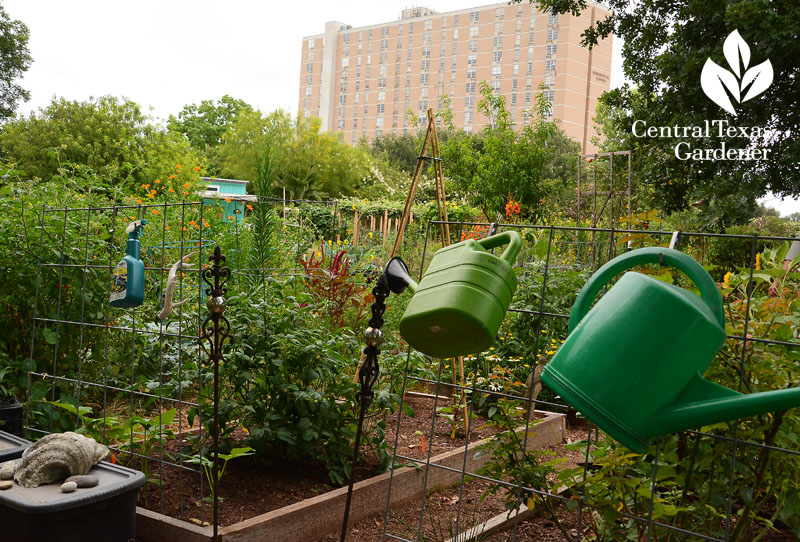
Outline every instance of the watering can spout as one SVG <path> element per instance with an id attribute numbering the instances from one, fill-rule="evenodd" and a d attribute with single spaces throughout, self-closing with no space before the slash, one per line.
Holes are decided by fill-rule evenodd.
<path id="1" fill-rule="evenodd" d="M 748 394 L 744 394 L 710 382 L 697 373 L 678 398 L 655 415 L 651 421 L 649 431 L 652 435 L 675 432 L 734 419 L 744 418 L 765 413 L 785 410 L 800 405 L 800 388 L 793 388 Z"/>
<path id="2" fill-rule="evenodd" d="M 401 294 L 407 289 L 414 293 L 417 289 L 417 283 L 411 277 L 406 264 L 400 257 L 393 257 L 386 265 L 384 272 L 390 291 L 395 294 Z"/>

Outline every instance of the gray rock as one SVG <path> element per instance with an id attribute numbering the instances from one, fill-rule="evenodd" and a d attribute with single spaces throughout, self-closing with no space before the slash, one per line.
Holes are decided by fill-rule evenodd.
<path id="1" fill-rule="evenodd" d="M 7 461 L 0 464 L 0 480 L 13 480 L 14 474 L 17 466 L 20 460 L 16 458 L 16 460 Z"/>
<path id="2" fill-rule="evenodd" d="M 15 481 L 23 487 L 32 488 L 44 484 L 59 481 L 73 475 L 84 475 L 88 473 L 92 466 L 108 455 L 108 448 L 98 443 L 93 439 L 71 432 L 47 435 L 32 445 L 23 452 L 22 457 L 14 476 Z"/>
<path id="3" fill-rule="evenodd" d="M 66 482 L 61 485 L 61 491 L 65 493 L 69 493 L 73 492 L 77 489 L 78 485 L 74 482 Z"/>
<path id="4" fill-rule="evenodd" d="M 9 489 L 13 486 L 13 481 L 11 480 L 2 480 L 4 481 L 0 481 L 0 490 L 4 490 Z"/>
<path id="5" fill-rule="evenodd" d="M 72 482 L 76 483 L 78 488 L 89 488 L 97 486 L 99 482 L 99 477 L 92 475 L 78 475 L 74 476 L 71 476 L 65 480 L 65 483 Z"/>

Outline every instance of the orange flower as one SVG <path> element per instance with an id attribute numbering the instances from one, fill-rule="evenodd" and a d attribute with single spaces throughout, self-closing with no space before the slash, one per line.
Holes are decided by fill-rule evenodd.
<path id="1" fill-rule="evenodd" d="M 149 184 L 142 184 L 141 187 L 147 189 L 152 185 Z"/>
<path id="2" fill-rule="evenodd" d="M 159 179 L 155 179 L 154 183 L 157 184 L 161 183 L 160 182 L 160 180 Z"/>
<path id="3" fill-rule="evenodd" d="M 172 188 L 169 188 L 168 192 L 173 193 L 176 191 Z"/>
<path id="4" fill-rule="evenodd" d="M 151 192 L 149 193 L 153 194 L 156 194 L 156 190 L 154 189 L 149 191 Z"/>
<path id="5" fill-rule="evenodd" d="M 151 193 L 152 194 L 148 194 L 145 196 L 151 199 L 155 198 L 153 197 L 155 196 Z"/>
<path id="6" fill-rule="evenodd" d="M 232 220 L 235 218 L 231 215 L 229 215 L 228 218 L 228 220 Z"/>
<path id="7" fill-rule="evenodd" d="M 184 183 L 183 187 L 188 189 L 190 187 L 189 183 Z"/>
<path id="8" fill-rule="evenodd" d="M 196 221 L 195 220 L 191 220 L 189 223 L 189 224 L 194 225 L 196 225 Z"/>
<path id="9" fill-rule="evenodd" d="M 174 179 L 175 177 L 175 175 L 174 174 L 170 174 L 169 177 L 169 179 Z"/>
<path id="10" fill-rule="evenodd" d="M 199 229 L 200 226 L 196 224 L 194 224 L 194 227 L 197 229 Z"/>
<path id="11" fill-rule="evenodd" d="M 176 164 L 176 169 L 180 169 L 182 167 L 181 164 Z"/>
<path id="12" fill-rule="evenodd" d="M 196 166 L 192 169 L 194 169 L 194 171 L 198 171 L 202 168 L 200 166 Z"/>
<path id="13" fill-rule="evenodd" d="M 155 209 L 151 209 L 152 214 L 157 215 L 160 213 Z"/>
<path id="14" fill-rule="evenodd" d="M 246 206 L 247 209 L 252 211 L 253 209 L 252 205 L 248 204 Z"/>
<path id="15" fill-rule="evenodd" d="M 231 198 L 225 198 L 225 202 L 228 203 L 232 202 L 231 201 Z"/>
<path id="16" fill-rule="evenodd" d="M 142 203 L 142 199 L 141 198 L 137 198 L 136 201 L 136 202 L 140 204 Z"/>
<path id="17" fill-rule="evenodd" d="M 186 232 L 184 231 L 188 231 L 186 227 L 184 227 L 183 226 L 182 231 Z"/>
<path id="18" fill-rule="evenodd" d="M 170 230 L 170 227 L 169 226 L 165 226 L 166 231 L 167 230 Z"/>
<path id="19" fill-rule="evenodd" d="M 184 191 L 184 195 L 188 195 L 190 193 L 188 191 Z"/>

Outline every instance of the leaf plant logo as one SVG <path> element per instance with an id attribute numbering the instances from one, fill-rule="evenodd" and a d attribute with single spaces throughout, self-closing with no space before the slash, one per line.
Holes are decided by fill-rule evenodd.
<path id="1" fill-rule="evenodd" d="M 723 45 L 723 53 L 732 71 L 727 70 L 708 58 L 702 70 L 701 77 L 701 85 L 704 92 L 712 101 L 725 110 L 735 116 L 737 112 L 731 97 L 739 104 L 751 99 L 763 93 L 771 84 L 773 80 L 773 68 L 769 59 L 748 69 L 750 61 L 750 48 L 736 29 L 726 39 Z"/>

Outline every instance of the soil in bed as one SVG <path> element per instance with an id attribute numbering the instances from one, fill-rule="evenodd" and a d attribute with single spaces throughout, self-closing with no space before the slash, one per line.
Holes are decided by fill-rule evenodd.
<path id="1" fill-rule="evenodd" d="M 324 467 L 307 462 L 284 461 L 273 465 L 264 465 L 249 456 L 230 461 L 220 483 L 220 526 L 227 526 L 318 495 L 334 489 Z M 209 495 L 207 482 L 200 474 L 166 464 L 160 466 L 154 460 L 149 463 L 150 479 L 161 479 L 161 484 L 150 483 L 141 491 L 138 505 L 162 514 L 204 526 L 211 519 L 211 505 L 200 498 Z M 414 418 L 403 413 L 397 444 L 399 454 L 408 457 L 423 459 L 464 445 L 464 434 L 460 431 L 455 439 L 450 439 L 451 426 L 448 420 L 440 416 L 435 417 L 432 445 L 429 441 L 434 410 L 434 398 L 407 397 L 405 400 L 414 411 Z M 469 442 L 476 442 L 496 432 L 497 428 L 486 426 L 486 418 L 472 417 Z M 378 465 L 375 458 L 368 455 L 361 459 L 356 470 L 356 481 L 375 476 Z M 386 440 L 391 450 L 394 446 L 398 417 L 396 413 L 387 417 Z M 180 443 L 175 440 L 166 443 L 164 453 L 176 456 Z M 144 470 L 139 462 L 134 459 L 132 466 Z M 234 432 L 234 438 L 244 438 L 244 433 Z M 447 406 L 447 401 L 439 399 L 438 406 Z M 425 450 L 422 449 L 422 437 L 418 432 L 425 436 Z"/>

